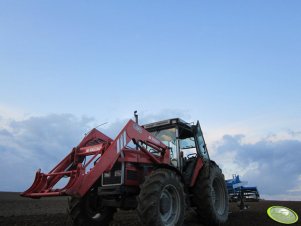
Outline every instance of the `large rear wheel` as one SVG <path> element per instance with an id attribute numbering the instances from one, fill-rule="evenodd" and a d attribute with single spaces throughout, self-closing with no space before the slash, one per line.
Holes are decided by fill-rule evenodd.
<path id="1" fill-rule="evenodd" d="M 137 211 L 141 221 L 144 225 L 149 226 L 179 226 L 183 224 L 184 219 L 185 205 L 183 185 L 182 184 L 179 177 L 176 173 L 171 170 L 167 169 L 157 169 L 152 172 L 146 179 L 144 183 L 140 187 L 140 193 L 138 197 L 138 204 Z"/>
<path id="2" fill-rule="evenodd" d="M 201 222 L 207 225 L 218 225 L 222 224 L 226 222 L 228 218 L 229 205 L 227 189 L 225 182 L 224 177 L 221 170 L 214 161 L 210 162 L 209 175 L 207 169 L 202 169 L 197 179 L 196 184 L 193 191 L 194 195 L 194 201 L 197 208 L 197 212 L 200 218 Z"/>
<path id="3" fill-rule="evenodd" d="M 90 191 L 85 197 L 81 198 L 71 197 L 68 201 L 68 210 L 67 208 L 68 216 L 68 223 L 77 226 L 103 226 L 107 226 L 113 218 L 114 212 L 115 214 L 116 209 L 111 207 L 101 207 L 101 200 L 95 192 Z"/>

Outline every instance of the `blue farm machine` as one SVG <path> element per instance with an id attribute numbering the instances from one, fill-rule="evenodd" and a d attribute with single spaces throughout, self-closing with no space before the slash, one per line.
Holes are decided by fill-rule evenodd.
<path id="1" fill-rule="evenodd" d="M 231 179 L 226 180 L 227 187 L 229 200 L 231 202 L 240 202 L 239 206 L 241 210 L 242 209 L 248 208 L 247 207 L 244 202 L 258 202 L 260 198 L 259 192 L 256 186 L 246 186 L 248 182 L 246 181 L 241 181 L 239 175 L 233 175 L 233 178 Z"/>

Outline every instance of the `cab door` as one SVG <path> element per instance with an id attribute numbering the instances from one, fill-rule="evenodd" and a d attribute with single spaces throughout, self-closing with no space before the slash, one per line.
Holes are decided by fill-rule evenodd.
<path id="1" fill-rule="evenodd" d="M 198 120 L 197 123 L 195 127 L 194 128 L 195 141 L 196 143 L 197 151 L 199 155 L 203 160 L 206 163 L 208 163 L 210 160 L 208 151 L 206 145 L 201 128 Z"/>

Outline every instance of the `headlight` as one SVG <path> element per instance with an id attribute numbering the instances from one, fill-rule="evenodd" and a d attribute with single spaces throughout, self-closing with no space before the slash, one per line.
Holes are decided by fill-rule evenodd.
<path id="1" fill-rule="evenodd" d="M 114 173 L 115 178 L 116 177 L 120 177 L 121 175 L 121 170 L 115 170 Z"/>
<path id="2" fill-rule="evenodd" d="M 110 172 L 106 172 L 104 173 L 103 174 L 103 175 L 105 178 L 109 178 L 110 176 Z"/>

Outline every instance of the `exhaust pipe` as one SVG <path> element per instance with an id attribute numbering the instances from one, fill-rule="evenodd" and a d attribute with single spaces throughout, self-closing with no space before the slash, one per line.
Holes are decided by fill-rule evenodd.
<path id="1" fill-rule="evenodd" d="M 134 111 L 135 122 L 138 124 L 138 117 L 137 110 Z"/>

